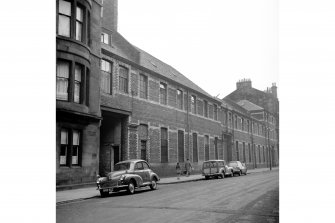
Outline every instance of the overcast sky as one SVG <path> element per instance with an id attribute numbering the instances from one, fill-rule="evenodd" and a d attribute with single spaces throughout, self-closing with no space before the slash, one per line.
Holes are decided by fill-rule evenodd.
<path id="1" fill-rule="evenodd" d="M 278 82 L 278 0 L 210 0 L 206 1 L 200 0 L 119 0 L 118 30 L 128 41 L 166 63 L 172 66 L 210 94 L 221 98 L 235 90 L 237 80 L 244 78 L 251 78 L 253 87 L 263 91 L 275 81 L 280 95 L 280 86 Z"/>

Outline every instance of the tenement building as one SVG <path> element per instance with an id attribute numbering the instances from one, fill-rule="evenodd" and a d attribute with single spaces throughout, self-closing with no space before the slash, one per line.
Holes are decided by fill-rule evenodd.
<path id="1" fill-rule="evenodd" d="M 249 168 L 257 168 L 278 165 L 278 159 L 278 100 L 273 99 L 273 93 L 262 92 L 262 101 L 257 101 L 259 91 L 250 87 L 249 91 L 245 90 L 242 82 L 238 82 L 238 89 L 223 99 L 213 97 L 171 66 L 163 62 L 141 49 L 128 42 L 117 30 L 117 0 L 57 0 L 57 82 L 56 107 L 57 111 L 56 148 L 56 183 L 59 187 L 76 184 L 93 183 L 97 174 L 103 175 L 113 170 L 114 164 L 123 160 L 140 158 L 148 161 L 160 176 L 174 175 L 176 162 L 184 163 L 188 158 L 192 163 L 195 171 L 199 173 L 203 161 L 210 159 L 240 160 L 246 162 Z"/>
<path id="2" fill-rule="evenodd" d="M 101 55 L 100 42 L 101 24 L 100 14 L 101 2 L 90 0 L 56 0 L 57 23 L 56 28 L 56 55 L 57 59 L 56 64 L 56 185 L 73 184 L 80 184 L 93 181 L 98 173 L 99 156 L 99 145 L 101 113 L 100 108 L 100 61 Z"/>

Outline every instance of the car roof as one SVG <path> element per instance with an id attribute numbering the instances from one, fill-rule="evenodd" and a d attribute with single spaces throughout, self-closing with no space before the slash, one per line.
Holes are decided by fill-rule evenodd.
<path id="1" fill-rule="evenodd" d="M 204 163 L 207 162 L 213 162 L 222 161 L 226 161 L 224 160 L 206 160 L 208 161 L 204 161 Z"/>
<path id="2" fill-rule="evenodd" d="M 121 161 L 117 163 L 121 163 L 134 162 L 134 163 L 137 162 L 142 161 L 147 162 L 145 160 L 139 159 L 128 159 L 130 160 Z"/>

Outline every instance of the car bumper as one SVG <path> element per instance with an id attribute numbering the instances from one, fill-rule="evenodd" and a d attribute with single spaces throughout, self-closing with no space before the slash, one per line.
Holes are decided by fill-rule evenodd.
<path id="1" fill-rule="evenodd" d="M 97 183 L 97 190 L 117 190 L 126 189 L 128 185 L 124 182 L 122 181 L 119 181 L 115 182 L 111 182 L 101 183 Z"/>

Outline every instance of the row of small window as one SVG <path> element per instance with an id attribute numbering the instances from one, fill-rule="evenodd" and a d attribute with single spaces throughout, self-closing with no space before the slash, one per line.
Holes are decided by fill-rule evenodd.
<path id="1" fill-rule="evenodd" d="M 246 162 L 246 149 L 245 144 L 243 141 L 242 148 L 242 157 L 241 157 L 240 158 L 239 143 L 237 140 L 235 143 L 236 154 L 236 158 L 239 162 L 240 161 Z M 255 159 L 256 157 L 257 150 L 258 152 L 258 162 L 260 163 L 262 162 L 261 157 L 261 148 L 259 144 L 257 148 L 255 144 L 254 145 L 255 152 L 254 155 Z M 249 163 L 253 162 L 252 161 L 253 154 L 252 151 L 251 144 L 248 143 L 248 147 L 249 155 L 248 153 Z M 263 146 L 262 145 L 263 159 L 263 163 L 267 162 L 266 161 L 267 154 L 266 150 L 268 150 Z M 242 158 L 242 160 L 240 159 Z"/>
<path id="2" fill-rule="evenodd" d="M 81 164 L 81 155 L 82 151 L 81 146 L 81 133 L 79 130 L 69 129 L 61 129 L 61 144 L 59 156 L 59 164 L 62 166 L 80 166 Z"/>
<path id="3" fill-rule="evenodd" d="M 271 115 L 267 115 L 266 113 L 265 118 L 265 120 L 268 121 L 273 124 L 276 124 L 276 119 Z"/>
<path id="4" fill-rule="evenodd" d="M 58 24 L 57 29 L 57 34 L 61 36 L 72 38 L 85 43 L 89 43 L 90 29 L 90 14 L 88 10 L 81 4 L 78 1 L 58 0 L 58 15 L 57 20 Z"/>
<path id="5" fill-rule="evenodd" d="M 191 94 L 190 109 L 190 113 L 202 115 L 207 118 L 212 118 L 212 116 L 214 120 L 218 120 L 218 108 L 216 104 L 213 104 L 213 112 L 210 108 L 211 105 L 208 104 L 208 101 L 204 100 L 203 103 L 199 104 L 198 103 L 196 96 L 192 95 Z M 209 113 L 212 112 L 214 113 Z"/>
<path id="6" fill-rule="evenodd" d="M 168 132 L 167 128 L 161 128 L 161 162 L 164 163 L 168 163 Z M 177 147 L 178 145 L 178 162 L 184 162 L 184 133 L 182 130 L 178 130 Z M 193 154 L 192 158 L 192 162 L 198 162 L 198 137 L 197 133 L 193 133 L 192 136 L 192 154 Z M 205 134 L 204 139 L 204 157 L 205 161 L 210 159 L 209 152 L 209 136 Z M 218 159 L 218 139 L 216 136 L 214 139 L 214 153 L 215 159 Z"/>
<path id="7" fill-rule="evenodd" d="M 111 94 L 112 78 L 112 63 L 103 59 L 102 58 L 101 63 L 102 76 L 101 87 L 102 91 L 106 93 Z M 119 65 L 119 88 L 121 92 L 128 93 L 128 69 Z M 148 99 L 148 77 L 140 73 L 139 78 L 139 97 L 144 99 Z M 167 105 L 167 84 L 160 81 L 159 88 L 160 88 L 159 93 L 159 100 L 160 104 Z M 178 89 L 177 88 L 176 104 L 177 108 L 186 110 L 186 104 L 184 107 L 184 94 L 182 90 Z M 197 105 L 196 96 L 192 95 L 190 99 L 191 101 L 191 113 L 197 114 Z M 208 102 L 204 100 L 204 105 L 203 110 L 204 117 L 209 117 Z M 214 105 L 213 114 L 214 120 L 218 120 L 218 110 L 217 105 Z"/>
<path id="8" fill-rule="evenodd" d="M 265 126 L 262 125 L 257 123 L 252 123 L 252 127 L 249 120 L 246 120 L 235 115 L 234 118 L 234 128 L 238 130 L 245 131 L 250 133 L 252 132 L 255 134 L 262 136 L 267 136 L 267 132 Z M 271 130 L 267 130 L 270 134 L 271 136 Z M 231 117 L 229 120 L 230 124 L 231 122 Z"/>
<path id="9" fill-rule="evenodd" d="M 84 85 L 88 85 L 88 81 L 87 81 L 89 73 L 89 69 L 83 65 L 72 61 L 62 60 L 58 60 L 57 65 L 56 78 L 57 76 L 56 85 L 56 99 L 59 100 L 72 102 L 82 104 L 88 104 L 87 98 L 88 91 L 88 87 Z"/>

